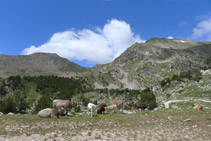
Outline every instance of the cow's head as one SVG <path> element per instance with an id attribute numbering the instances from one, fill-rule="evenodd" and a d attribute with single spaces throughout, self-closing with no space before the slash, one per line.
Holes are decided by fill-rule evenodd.
<path id="1" fill-rule="evenodd" d="M 74 107 L 78 106 L 77 105 L 77 103 L 75 102 L 71 102 L 71 106 Z"/>

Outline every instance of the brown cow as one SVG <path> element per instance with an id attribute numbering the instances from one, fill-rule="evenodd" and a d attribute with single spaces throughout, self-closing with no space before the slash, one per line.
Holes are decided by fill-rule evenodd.
<path id="1" fill-rule="evenodd" d="M 106 107 L 108 105 L 104 102 L 102 102 L 98 104 L 99 109 L 101 106 Z"/>
<path id="2" fill-rule="evenodd" d="M 106 105 L 105 110 L 108 112 L 113 111 L 117 112 L 118 108 L 116 104 L 111 105 L 107 106 Z"/>
<path id="3" fill-rule="evenodd" d="M 203 110 L 204 107 L 200 105 L 197 105 L 193 107 L 195 108 L 193 109 L 198 110 Z"/>
<path id="4" fill-rule="evenodd" d="M 134 106 L 134 108 L 141 109 L 142 110 L 146 110 L 144 109 L 149 108 L 150 105 L 148 104 L 135 103 Z"/>
<path id="5" fill-rule="evenodd" d="M 123 109 L 123 100 L 112 100 L 111 104 L 113 105 L 116 104 L 118 109 L 119 109 L 120 112 L 120 109 Z"/>

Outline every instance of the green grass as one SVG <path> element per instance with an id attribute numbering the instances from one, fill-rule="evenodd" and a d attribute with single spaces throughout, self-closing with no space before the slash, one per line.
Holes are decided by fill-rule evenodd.
<path id="1" fill-rule="evenodd" d="M 44 119 L 40 118 L 36 115 L 18 115 L 10 116 L 4 115 L 0 117 L 0 135 L 9 136 L 15 136 L 24 135 L 29 136 L 35 134 L 45 135 L 50 134 L 53 132 L 57 133 L 55 136 L 58 136 L 59 132 L 63 137 L 68 134 L 76 136 L 83 132 L 101 131 L 101 136 L 96 135 L 94 138 L 103 138 L 103 134 L 111 139 L 112 133 L 116 133 L 117 136 L 124 136 L 125 132 L 128 132 L 128 139 L 134 139 L 139 137 L 141 133 L 149 132 L 152 137 L 154 136 L 155 132 L 151 132 L 158 128 L 164 130 L 170 134 L 173 132 L 181 138 L 184 136 L 181 132 L 175 133 L 175 131 L 179 131 L 183 129 L 189 128 L 191 130 L 187 132 L 195 132 L 195 129 L 191 126 L 197 125 L 201 132 L 198 136 L 203 135 L 201 139 L 205 139 L 210 136 L 211 128 L 207 128 L 207 125 L 211 125 L 211 109 L 206 109 L 203 111 L 197 111 L 192 109 L 174 110 L 176 109 L 166 109 L 162 111 L 140 111 L 135 114 L 127 115 L 129 114 L 114 114 L 116 113 L 110 114 L 98 115 L 94 117 L 90 117 L 89 115 L 85 114 L 81 115 L 77 114 L 73 116 L 63 117 L 56 119 L 50 118 Z M 184 122 L 184 120 L 189 118 L 192 120 L 189 122 Z M 90 132 L 88 136 L 91 136 Z"/>
<path id="2" fill-rule="evenodd" d="M 205 97 L 211 97 L 211 88 L 210 90 L 206 90 L 204 91 L 201 89 L 196 85 L 192 85 L 187 87 L 181 92 L 183 92 L 185 93 L 179 96 L 182 97 L 196 97 L 200 98 Z"/>
<path id="3" fill-rule="evenodd" d="M 171 105 L 175 105 L 180 108 L 190 108 L 194 106 L 195 102 L 177 102 L 179 103 L 174 103 L 170 104 L 170 108 L 171 107 L 173 107 Z"/>

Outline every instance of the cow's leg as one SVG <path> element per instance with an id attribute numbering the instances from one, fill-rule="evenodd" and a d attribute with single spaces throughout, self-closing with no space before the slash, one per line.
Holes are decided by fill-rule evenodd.
<path id="1" fill-rule="evenodd" d="M 93 115 L 93 108 L 91 108 L 91 118 Z"/>

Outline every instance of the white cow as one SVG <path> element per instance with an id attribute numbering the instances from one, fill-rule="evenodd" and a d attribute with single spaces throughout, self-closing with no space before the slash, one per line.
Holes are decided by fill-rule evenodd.
<path id="1" fill-rule="evenodd" d="M 90 113 L 92 117 L 93 115 L 96 110 L 97 106 L 96 105 L 92 103 L 88 103 L 88 107 L 89 115 Z"/>

